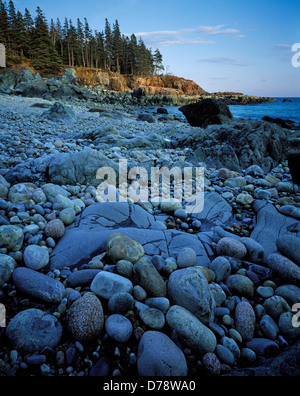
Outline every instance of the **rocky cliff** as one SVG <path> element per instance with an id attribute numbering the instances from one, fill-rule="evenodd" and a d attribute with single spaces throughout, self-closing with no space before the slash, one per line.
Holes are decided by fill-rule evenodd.
<path id="1" fill-rule="evenodd" d="M 142 95 L 174 95 L 199 96 L 208 93 L 193 81 L 174 76 L 155 76 L 143 77 L 128 75 L 121 75 L 117 73 L 114 73 L 97 69 L 75 68 L 77 76 L 77 80 L 80 85 L 85 85 L 92 88 L 100 85 L 105 89 L 119 92 L 138 89 L 141 89 Z"/>

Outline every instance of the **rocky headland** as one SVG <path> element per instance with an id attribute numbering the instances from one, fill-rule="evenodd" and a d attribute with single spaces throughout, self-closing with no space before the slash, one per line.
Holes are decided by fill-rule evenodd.
<path id="1" fill-rule="evenodd" d="M 296 305 L 300 303 L 300 190 L 298 184 L 299 156 L 297 130 L 284 128 L 275 122 L 235 119 L 211 97 L 200 106 L 207 106 L 206 117 L 193 106 L 183 110 L 182 117 L 169 115 L 154 103 L 161 105 L 161 97 L 103 90 L 79 85 L 73 72 L 69 70 L 61 79 L 45 79 L 26 70 L 20 80 L 10 73 L 0 74 L 0 304 L 5 311 L 6 327 L 0 328 L 0 376 L 187 376 L 258 375 L 299 376 L 300 368 L 299 340 L 300 336 Z M 204 207 L 200 213 L 188 213 L 189 202 L 178 199 L 179 189 L 171 180 L 172 202 L 150 201 L 135 203 L 133 199 L 120 195 L 131 187 L 132 179 L 116 185 L 117 202 L 99 200 L 97 170 L 109 166 L 118 177 L 120 161 L 127 161 L 128 169 L 143 167 L 151 176 L 151 168 L 205 168 Z M 168 182 L 160 187 L 161 196 L 165 196 L 169 186 Z M 191 182 L 193 193 L 197 192 L 197 181 L 193 175 Z M 192 127 L 188 113 L 198 125 Z"/>

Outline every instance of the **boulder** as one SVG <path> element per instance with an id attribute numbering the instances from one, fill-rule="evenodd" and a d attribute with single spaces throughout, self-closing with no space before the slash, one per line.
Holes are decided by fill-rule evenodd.
<path id="1" fill-rule="evenodd" d="M 225 104 L 214 99 L 205 99 L 196 103 L 180 107 L 179 110 L 184 114 L 191 126 L 196 127 L 201 127 L 205 128 L 209 125 L 213 125 L 228 124 L 233 120 L 233 116 L 228 106 Z"/>

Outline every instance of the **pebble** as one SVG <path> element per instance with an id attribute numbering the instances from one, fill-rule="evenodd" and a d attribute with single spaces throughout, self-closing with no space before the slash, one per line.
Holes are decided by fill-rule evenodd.
<path id="1" fill-rule="evenodd" d="M 217 257 L 215 260 L 214 259 L 210 265 L 210 269 L 214 272 L 216 277 L 215 280 L 217 283 L 224 281 L 227 277 L 231 275 L 231 266 L 229 261 L 224 257 L 219 256 L 221 257 Z"/>
<path id="2" fill-rule="evenodd" d="M 240 242 L 232 238 L 226 237 L 220 240 L 217 244 L 216 248 L 216 252 L 218 256 L 229 256 L 237 259 L 241 259 L 246 256 L 247 252 L 247 250 L 245 246 Z"/>
<path id="3" fill-rule="evenodd" d="M 191 267 L 175 271 L 170 275 L 168 283 L 168 295 L 172 304 L 181 306 L 193 313 L 200 321 L 206 324 L 214 320 L 215 303 L 206 279 L 200 267 Z"/>
<path id="4" fill-rule="evenodd" d="M 279 333 L 279 329 L 276 323 L 272 318 L 272 317 L 268 315 L 264 315 L 260 322 L 260 327 L 266 338 L 267 338 L 274 341 L 277 337 Z"/>
<path id="5" fill-rule="evenodd" d="M 128 293 L 124 292 L 120 292 L 115 294 L 109 299 L 108 303 L 108 307 L 111 312 L 118 314 L 124 314 L 129 311 L 133 309 L 134 305 L 134 298 Z"/>
<path id="6" fill-rule="evenodd" d="M 249 340 L 253 338 L 255 332 L 256 320 L 256 316 L 254 311 L 252 307 L 248 302 L 244 301 L 241 302 L 236 305 L 235 316 L 235 328 L 242 338 L 245 341 Z"/>
<path id="7" fill-rule="evenodd" d="M 0 287 L 1 287 L 10 279 L 12 272 L 12 270 L 10 266 L 5 258 L 5 255 L 0 255 Z M 7 257 L 9 257 L 8 255 Z"/>
<path id="8" fill-rule="evenodd" d="M 108 238 L 106 251 L 108 256 L 115 262 L 117 262 L 120 260 L 127 260 L 134 264 L 141 259 L 144 255 L 144 250 L 142 246 L 137 242 L 128 237 L 128 236 L 117 233 L 114 233 Z"/>
<path id="9" fill-rule="evenodd" d="M 26 267 L 36 271 L 40 270 L 48 265 L 50 259 L 49 256 L 49 252 L 48 248 L 44 246 L 31 245 L 27 247 L 26 248 L 24 252 L 24 260 Z"/>
<path id="10" fill-rule="evenodd" d="M 183 353 L 169 337 L 163 333 L 155 331 L 147 331 L 142 337 L 139 344 L 137 358 L 137 368 L 139 376 L 166 377 L 186 377 L 188 371 L 186 359 Z"/>
<path id="11" fill-rule="evenodd" d="M 110 338 L 117 342 L 123 343 L 127 343 L 129 340 L 133 332 L 133 328 L 131 323 L 125 316 L 118 314 L 113 314 L 106 319 L 105 324 L 105 329 L 107 333 Z"/>
<path id="12" fill-rule="evenodd" d="M 5 226 L 0 226 L 0 248 L 5 248 L 9 250 L 14 252 L 18 251 L 22 248 L 23 244 L 24 236 L 22 229 L 16 226 L 10 225 L 3 225 Z"/>
<path id="13" fill-rule="evenodd" d="M 96 275 L 91 284 L 90 288 L 92 292 L 101 297 L 108 300 L 115 294 L 121 292 L 125 292 L 131 294 L 133 290 L 133 286 L 132 282 L 128 279 L 122 276 L 109 272 L 105 271 L 101 271 Z"/>
<path id="14" fill-rule="evenodd" d="M 230 291 L 233 293 L 251 300 L 254 297 L 255 289 L 253 282 L 247 277 L 239 274 L 229 276 L 226 280 L 226 284 Z"/>
<path id="15" fill-rule="evenodd" d="M 234 364 L 235 360 L 234 356 L 230 350 L 222 345 L 218 344 L 216 347 L 215 352 L 219 360 L 225 364 L 232 365 Z"/>
<path id="16" fill-rule="evenodd" d="M 191 248 L 187 247 L 180 250 L 180 251 L 177 258 L 177 262 L 178 268 L 182 269 L 183 268 L 191 267 L 195 266 L 197 258 L 195 251 Z"/>
<path id="17" fill-rule="evenodd" d="M 187 310 L 181 306 L 173 305 L 169 310 L 166 315 L 166 320 L 171 329 L 176 331 L 178 335 L 190 349 L 202 355 L 210 352 L 214 352 L 217 344 L 216 338 L 213 332 L 207 327 L 191 313 Z"/>
<path id="18" fill-rule="evenodd" d="M 277 240 L 277 246 L 279 250 L 283 255 L 287 257 L 292 261 L 300 266 L 300 238 L 296 237 L 292 235 L 284 235 Z"/>
<path id="19" fill-rule="evenodd" d="M 257 355 L 264 356 L 262 357 L 268 358 L 273 356 L 277 353 L 279 352 L 279 347 L 277 343 L 271 340 L 263 338 L 253 338 L 253 339 L 247 342 L 246 343 L 246 347 L 250 349 Z"/>
<path id="20" fill-rule="evenodd" d="M 65 227 L 63 222 L 59 219 L 54 219 L 48 222 L 45 228 L 45 235 L 54 239 L 58 239 L 62 238 L 65 232 Z"/>
<path id="21" fill-rule="evenodd" d="M 212 375 L 219 375 L 221 372 L 221 364 L 217 357 L 214 353 L 208 353 L 203 356 L 202 363 L 206 370 Z"/>
<path id="22" fill-rule="evenodd" d="M 14 318 L 13 317 L 6 328 L 6 335 L 16 350 L 23 350 L 28 353 L 40 352 L 43 348 L 48 347 L 53 348 L 58 345 L 61 339 L 63 331 L 61 323 L 52 315 L 46 313 L 38 309 L 30 309 L 19 312 Z"/>
<path id="23" fill-rule="evenodd" d="M 288 312 L 291 310 L 289 305 L 288 304 L 282 297 L 278 296 L 273 296 L 266 300 L 264 304 L 263 305 L 264 308 L 266 313 L 272 317 L 277 322 L 279 318 L 282 313 Z"/>
<path id="24" fill-rule="evenodd" d="M 155 267 L 148 258 L 144 257 L 134 264 L 134 271 L 138 281 L 139 285 L 145 289 L 149 296 L 154 297 L 165 297 L 167 293 L 166 285 L 162 277 L 158 272 Z"/>
<path id="25" fill-rule="evenodd" d="M 13 281 L 17 289 L 21 292 L 33 298 L 46 303 L 55 303 L 60 302 L 64 298 L 65 294 L 65 289 L 64 285 L 60 282 L 48 276 L 28 268 L 24 267 L 14 269 L 12 276 Z"/>
<path id="26" fill-rule="evenodd" d="M 103 329 L 104 323 L 104 315 L 102 305 L 99 299 L 95 295 L 87 294 L 82 297 L 78 299 L 73 303 L 69 309 L 67 317 L 67 325 L 68 329 L 75 340 L 80 341 L 90 341 L 98 337 Z"/>

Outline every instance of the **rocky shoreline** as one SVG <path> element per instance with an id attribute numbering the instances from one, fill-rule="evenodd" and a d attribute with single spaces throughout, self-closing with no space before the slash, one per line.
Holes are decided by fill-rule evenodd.
<path id="1" fill-rule="evenodd" d="M 174 106 L 186 105 L 201 100 L 209 98 L 213 98 L 223 102 L 228 105 L 237 104 L 241 105 L 256 104 L 274 101 L 275 99 L 264 97 L 259 97 L 233 93 L 208 93 L 191 81 L 169 76 L 151 79 L 141 78 L 127 84 L 124 76 L 112 74 L 112 76 L 99 72 L 92 71 L 92 78 L 89 74 L 89 70 L 77 69 L 78 77 L 75 70 L 71 68 L 67 68 L 64 75 L 43 77 L 38 73 L 27 69 L 2 71 L 0 74 L 0 93 L 16 95 L 20 95 L 26 97 L 38 97 L 48 100 L 76 100 L 80 101 L 91 100 L 97 104 L 119 104 L 137 106 L 156 106 L 167 105 Z M 171 79 L 166 88 L 162 86 L 163 80 Z M 156 84 L 156 86 L 142 84 Z"/>
<path id="2" fill-rule="evenodd" d="M 143 376 L 150 375 L 171 376 L 280 375 L 299 376 L 299 348 L 300 328 L 293 325 L 294 305 L 300 303 L 300 272 L 299 268 L 300 234 L 300 189 L 293 181 L 288 165 L 287 146 L 294 132 L 265 121 L 231 120 L 228 124 L 191 127 L 184 117 L 175 117 L 125 102 L 111 104 L 109 99 L 95 105 L 94 97 L 69 99 L 68 95 L 53 106 L 53 98 L 15 96 L 8 92 L 0 97 L 0 300 L 6 309 L 6 328 L 0 328 L 0 376 Z M 141 166 L 150 171 L 151 167 L 205 167 L 205 206 L 201 213 L 189 214 L 187 202 L 147 202 L 135 204 L 130 199 L 126 202 L 97 202 L 97 168 L 107 166 L 118 171 L 119 160 L 128 161 L 128 167 Z M 193 191 L 198 186 L 193 179 Z"/>

